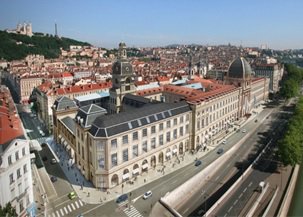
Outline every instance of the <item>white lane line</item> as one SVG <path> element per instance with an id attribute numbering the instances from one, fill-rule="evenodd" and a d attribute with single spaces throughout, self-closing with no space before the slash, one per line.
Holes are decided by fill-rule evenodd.
<path id="1" fill-rule="evenodd" d="M 64 213 L 62 209 L 60 209 L 60 212 L 63 217 L 64 215 Z"/>
<path id="2" fill-rule="evenodd" d="M 186 213 L 189 209 L 188 207 L 183 213 Z"/>
<path id="3" fill-rule="evenodd" d="M 223 216 L 226 217 L 228 215 L 226 214 Z"/>
<path id="4" fill-rule="evenodd" d="M 243 190 L 244 193 L 245 191 L 246 193 L 247 187 Z"/>
<path id="5" fill-rule="evenodd" d="M 51 216 L 56 217 L 56 214 L 54 213 L 51 214 L 53 215 Z"/>
<path id="6" fill-rule="evenodd" d="M 65 214 L 68 214 L 68 211 L 66 207 L 64 207 Z"/>
<path id="7" fill-rule="evenodd" d="M 239 196 L 239 200 L 243 195 L 243 194 L 242 192 Z"/>
<path id="8" fill-rule="evenodd" d="M 79 207 L 78 202 L 76 201 L 75 200 L 75 204 L 78 210 Z"/>
<path id="9" fill-rule="evenodd" d="M 72 213 L 72 210 L 69 204 L 67 207 L 70 213 L 71 211 Z"/>
<path id="10" fill-rule="evenodd" d="M 177 180 L 173 182 L 171 183 L 174 184 L 178 182 L 178 180 Z"/>
<path id="11" fill-rule="evenodd" d="M 228 211 L 227 213 L 228 213 L 232 210 L 233 206 L 231 206 Z"/>
<path id="12" fill-rule="evenodd" d="M 59 211 L 57 209 L 56 213 L 58 217 L 60 217 Z"/>
<path id="13" fill-rule="evenodd" d="M 138 197 L 133 199 L 132 202 L 134 203 L 143 196 L 141 195 L 139 196 Z"/>
<path id="14" fill-rule="evenodd" d="M 234 203 L 233 205 L 236 205 L 238 201 L 238 198 Z"/>
<path id="15" fill-rule="evenodd" d="M 79 202 L 80 206 L 83 206 L 83 203 L 80 199 Z"/>
<path id="16" fill-rule="evenodd" d="M 75 210 L 76 209 L 74 205 L 75 204 L 71 204 L 72 209 Z"/>
<path id="17" fill-rule="evenodd" d="M 249 188 L 252 184 L 252 183 L 251 181 L 248 186 Z"/>
<path id="18" fill-rule="evenodd" d="M 220 176 L 216 177 L 215 181 L 216 181 L 220 178 L 218 177 Z"/>

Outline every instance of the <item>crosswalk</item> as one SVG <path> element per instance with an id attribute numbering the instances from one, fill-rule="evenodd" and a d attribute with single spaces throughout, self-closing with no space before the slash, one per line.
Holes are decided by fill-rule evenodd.
<path id="1" fill-rule="evenodd" d="M 143 217 L 137 209 L 132 205 L 128 206 L 130 207 L 127 206 L 128 202 L 129 201 L 123 201 L 125 202 L 121 202 L 119 205 L 120 208 L 123 208 L 123 212 L 129 217 Z"/>
<path id="2" fill-rule="evenodd" d="M 51 213 L 48 214 L 48 217 L 61 217 L 67 215 L 73 211 L 83 206 L 84 204 L 81 200 L 77 200 L 72 203 L 65 206 L 56 210 Z"/>

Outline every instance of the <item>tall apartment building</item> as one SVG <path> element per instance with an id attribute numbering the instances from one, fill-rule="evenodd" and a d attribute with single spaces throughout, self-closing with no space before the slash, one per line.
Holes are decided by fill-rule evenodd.
<path id="1" fill-rule="evenodd" d="M 9 201 L 17 212 L 18 216 L 35 216 L 35 208 L 33 196 L 32 176 L 29 141 L 24 138 L 21 121 L 16 113 L 16 110 L 8 88 L 1 86 L 0 89 L 0 162 L 0 205 L 4 208 Z"/>

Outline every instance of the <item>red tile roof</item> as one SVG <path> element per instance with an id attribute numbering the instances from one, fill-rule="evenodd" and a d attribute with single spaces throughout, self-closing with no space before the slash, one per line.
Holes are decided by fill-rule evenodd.
<path id="1" fill-rule="evenodd" d="M 5 88 L 2 86 L 0 89 L 0 145 L 3 145 L 20 136 L 24 135 L 20 119 L 16 112 L 13 100 L 12 99 L 9 90 Z"/>

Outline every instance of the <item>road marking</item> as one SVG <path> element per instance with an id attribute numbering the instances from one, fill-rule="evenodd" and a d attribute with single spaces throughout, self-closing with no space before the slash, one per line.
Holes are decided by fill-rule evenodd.
<path id="1" fill-rule="evenodd" d="M 83 204 L 81 200 L 79 200 L 80 207 L 81 206 L 83 206 Z"/>
<path id="2" fill-rule="evenodd" d="M 61 203 L 56 205 L 55 208 L 57 208 L 57 207 L 69 202 L 71 200 L 69 199 Z"/>
<path id="3" fill-rule="evenodd" d="M 75 210 L 75 208 L 74 204 L 71 204 L 72 209 Z"/>
<path id="4" fill-rule="evenodd" d="M 57 209 L 56 213 L 58 217 L 60 217 L 59 211 Z"/>
<path id="5" fill-rule="evenodd" d="M 138 197 L 133 199 L 132 202 L 135 203 L 138 199 L 142 197 L 142 195 L 138 196 Z"/>
<path id="6" fill-rule="evenodd" d="M 246 193 L 247 187 L 243 190 L 244 193 L 245 191 Z"/>
<path id="7" fill-rule="evenodd" d="M 66 207 L 64 207 L 64 210 L 67 215 L 68 213 L 68 211 Z"/>
<path id="8" fill-rule="evenodd" d="M 250 182 L 248 186 L 250 187 L 252 184 L 252 182 Z"/>
<path id="9" fill-rule="evenodd" d="M 216 181 L 220 178 L 218 177 L 220 176 L 216 177 L 215 181 Z"/>
<path id="10" fill-rule="evenodd" d="M 56 217 L 56 214 L 54 213 L 51 214 L 53 215 L 51 216 Z"/>
<path id="11" fill-rule="evenodd" d="M 82 213 L 82 215 L 87 215 L 85 214 L 89 213 L 94 210 L 104 205 L 105 204 L 101 204 L 87 211 Z"/>
<path id="12" fill-rule="evenodd" d="M 142 215 L 140 213 L 134 206 L 130 205 L 130 208 L 126 208 L 123 210 L 126 215 L 130 217 L 142 217 Z"/>
<path id="13" fill-rule="evenodd" d="M 78 202 L 76 201 L 75 200 L 75 204 L 78 210 L 79 207 Z"/>
<path id="14" fill-rule="evenodd" d="M 69 204 L 67 207 L 70 213 L 71 211 L 72 213 L 72 210 Z"/>
<path id="15" fill-rule="evenodd" d="M 231 206 L 228 211 L 228 213 L 232 210 L 233 206 Z"/>
<path id="16" fill-rule="evenodd" d="M 186 213 L 189 209 L 188 207 L 183 213 Z"/>
<path id="17" fill-rule="evenodd" d="M 243 194 L 242 192 L 239 196 L 240 199 L 243 195 Z"/>
<path id="18" fill-rule="evenodd" d="M 234 203 L 233 205 L 236 205 L 238 201 L 238 198 Z"/>
<path id="19" fill-rule="evenodd" d="M 60 209 L 60 212 L 63 217 L 64 215 L 64 213 L 62 209 Z"/>

